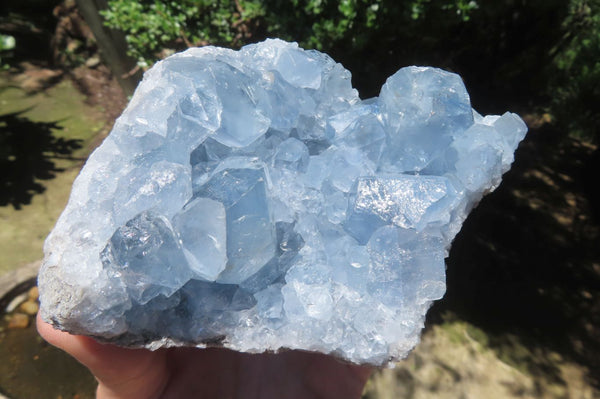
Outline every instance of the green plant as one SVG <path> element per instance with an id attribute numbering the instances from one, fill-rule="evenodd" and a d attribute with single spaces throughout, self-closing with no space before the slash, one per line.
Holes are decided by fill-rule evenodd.
<path id="1" fill-rule="evenodd" d="M 415 21 L 421 21 L 432 15 L 441 16 L 447 25 L 468 21 L 473 10 L 478 8 L 477 1 L 459 0 L 449 1 L 431 0 L 414 0 L 403 2 L 388 0 L 293 0 L 289 1 L 275 0 L 266 0 L 265 5 L 265 15 L 269 31 L 285 38 L 297 41 L 306 47 L 326 50 L 339 45 L 359 49 L 370 43 L 372 38 L 378 38 L 399 27 L 412 25 Z"/>
<path id="2" fill-rule="evenodd" d="M 164 48 L 176 50 L 195 45 L 212 44 L 237 47 L 268 35 L 296 41 L 305 47 L 326 50 L 347 42 L 359 50 L 372 38 L 385 32 L 386 24 L 392 23 L 400 24 L 425 18 L 431 13 L 441 12 L 446 20 L 453 23 L 467 21 L 478 5 L 474 0 L 455 0 L 451 2 L 436 0 L 415 0 L 399 5 L 393 0 L 264 0 L 186 0 L 178 2 L 163 0 L 145 0 L 134 2 L 127 0 L 108 0 L 109 8 L 102 12 L 108 26 L 125 32 L 130 54 L 137 59 L 141 66 L 146 66 L 165 55 Z"/>
<path id="3" fill-rule="evenodd" d="M 229 45 L 241 45 L 248 25 L 263 14 L 261 3 L 257 1 L 231 0 L 212 1 L 208 0 L 189 0 L 179 1 L 149 0 L 134 2 L 127 0 L 108 0 L 109 8 L 102 12 L 107 26 L 125 31 L 130 55 L 136 58 L 140 66 L 146 67 L 162 56 L 161 51 L 165 49 L 177 50 L 196 45 L 210 44 Z"/>

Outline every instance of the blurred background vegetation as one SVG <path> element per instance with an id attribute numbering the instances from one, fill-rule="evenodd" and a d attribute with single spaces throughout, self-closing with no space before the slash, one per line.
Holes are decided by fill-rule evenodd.
<path id="1" fill-rule="evenodd" d="M 186 0 L 182 1 L 150 0 L 138 1 L 108 0 L 108 9 L 102 12 L 107 25 L 125 32 L 129 52 L 143 68 L 169 53 L 194 45 L 215 44 L 234 48 L 269 37 L 278 37 L 327 52 L 353 72 L 354 83 L 364 97 L 376 96 L 384 79 L 403 65 L 423 64 L 434 65 L 458 72 L 464 77 L 473 97 L 473 102 L 484 112 L 500 111 L 492 103 L 509 103 L 519 107 L 535 107 L 538 112 L 548 112 L 569 132 L 597 139 L 596 127 L 600 121 L 597 105 L 600 99 L 600 0 L 507 0 L 490 2 L 469 0 L 414 0 L 406 1 L 384 0 L 263 0 Z"/>
<path id="2" fill-rule="evenodd" d="M 412 0 L 406 1 L 384 0 L 140 0 L 79 0 L 80 8 L 92 7 L 101 12 L 103 25 L 124 33 L 128 53 L 141 69 L 146 69 L 159 59 L 188 47 L 211 44 L 236 48 L 271 36 L 298 42 L 303 48 L 315 48 L 326 52 L 353 72 L 354 83 L 364 97 L 376 96 L 383 81 L 401 65 L 433 65 L 457 72 L 463 77 L 472 95 L 474 105 L 484 113 L 501 110 L 493 103 L 504 104 L 548 114 L 567 132 L 598 141 L 599 105 L 600 96 L 600 0 L 507 0 L 488 2 L 477 0 Z M 4 1 L 0 24 L 0 63 L 10 64 L 10 55 L 19 53 L 20 47 L 27 47 L 32 35 L 23 34 L 27 27 L 38 32 L 53 28 L 52 10 L 60 1 L 29 0 L 25 2 Z M 63 48 L 62 61 L 75 62 L 77 49 Z M 24 11 L 32 3 L 38 3 L 33 11 Z M 36 14 L 36 23 L 23 17 Z"/>
<path id="3" fill-rule="evenodd" d="M 0 271 L 41 257 L 41 243 L 67 199 L 70 183 L 88 153 L 103 139 L 141 74 L 159 59 L 191 46 L 214 45 L 236 48 L 271 37 L 278 37 L 326 52 L 352 72 L 354 85 L 365 99 L 376 95 L 387 77 L 405 65 L 432 65 L 461 74 L 475 109 L 483 114 L 497 114 L 509 110 L 521 114 L 531 128 L 501 186 L 475 209 L 454 242 L 447 264 L 448 294 L 429 311 L 423 343 L 394 370 L 375 374 L 364 396 L 370 398 L 484 397 L 497 398 L 600 398 L 600 198 L 598 191 L 600 164 L 600 0 L 337 0 L 137 0 L 4 0 L 0 5 L 0 221 Z M 15 159 L 26 173 L 15 173 Z"/>

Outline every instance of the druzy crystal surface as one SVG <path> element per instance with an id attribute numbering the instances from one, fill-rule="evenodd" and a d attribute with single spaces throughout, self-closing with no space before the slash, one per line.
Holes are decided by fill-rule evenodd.
<path id="1" fill-rule="evenodd" d="M 512 161 L 515 149 L 526 133 L 526 126 L 516 114 L 482 117 L 471 108 L 469 97 L 460 76 L 435 68 L 407 66 L 388 78 L 378 98 L 361 101 L 351 85 L 350 73 L 322 52 L 301 50 L 296 44 L 269 40 L 234 51 L 212 47 L 190 49 L 161 61 L 148 71 L 128 106 L 103 144 L 93 153 L 74 184 L 70 201 L 46 242 L 44 263 L 39 278 L 43 318 L 61 329 L 128 346 L 194 346 L 221 345 L 238 351 L 257 352 L 287 348 L 329 353 L 355 363 L 383 364 L 402 357 L 417 343 L 427 308 L 445 293 L 445 257 L 467 214 L 483 195 L 497 187 Z"/>

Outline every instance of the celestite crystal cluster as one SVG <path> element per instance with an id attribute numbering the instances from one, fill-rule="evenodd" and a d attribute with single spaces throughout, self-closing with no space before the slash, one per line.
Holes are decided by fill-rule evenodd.
<path id="1" fill-rule="evenodd" d="M 407 67 L 388 78 L 378 98 L 361 101 L 351 85 L 350 73 L 322 52 L 301 50 L 296 44 L 270 40 L 234 51 L 212 47 L 191 49 L 163 60 L 147 72 L 129 105 L 104 143 L 92 154 L 75 183 L 69 203 L 46 242 L 44 263 L 39 277 L 43 318 L 61 329 L 128 346 L 222 346 L 240 351 L 257 352 L 287 348 L 331 353 L 350 362 L 381 365 L 404 356 L 417 344 L 427 308 L 445 293 L 445 256 L 469 211 L 485 194 L 497 187 L 512 161 L 515 149 L 526 133 L 526 126 L 516 114 L 483 117 L 474 112 L 460 76 L 435 68 Z"/>

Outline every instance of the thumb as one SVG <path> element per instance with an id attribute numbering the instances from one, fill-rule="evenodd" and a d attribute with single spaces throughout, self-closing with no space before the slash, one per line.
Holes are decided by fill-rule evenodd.
<path id="1" fill-rule="evenodd" d="M 154 399 L 159 397 L 167 383 L 169 375 L 166 365 L 166 350 L 161 350 L 153 352 L 145 349 L 129 349 L 107 344 L 101 344 L 89 337 L 73 335 L 56 329 L 44 321 L 38 313 L 37 323 L 38 332 L 46 341 L 68 353 L 89 369 L 99 382 L 97 393 L 97 399 Z"/>

